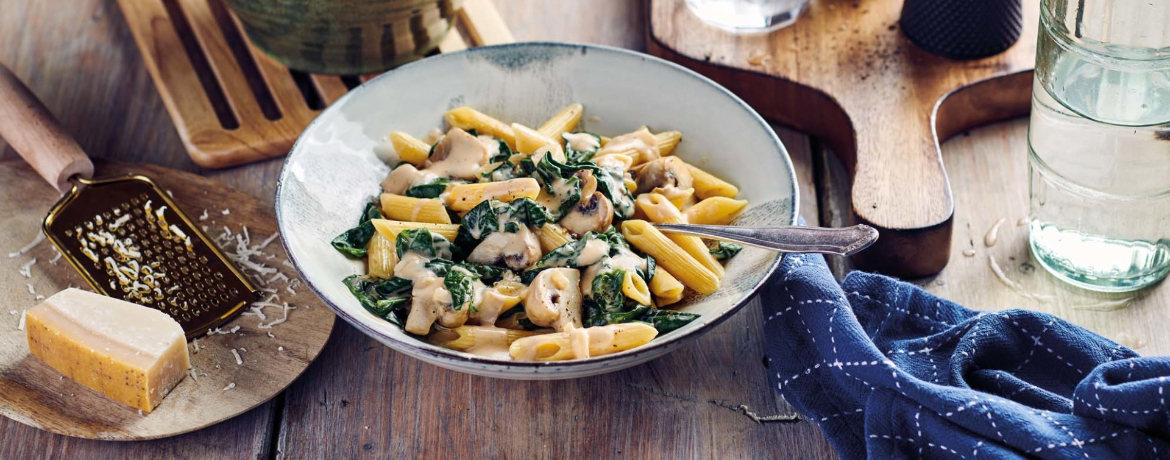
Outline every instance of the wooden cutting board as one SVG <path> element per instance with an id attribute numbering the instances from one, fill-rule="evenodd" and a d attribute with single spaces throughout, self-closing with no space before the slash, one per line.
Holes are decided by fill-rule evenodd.
<path id="1" fill-rule="evenodd" d="M 275 397 L 303 372 L 324 347 L 336 318 L 330 309 L 320 303 L 308 287 L 271 274 L 259 286 L 280 296 L 272 302 L 293 305 L 285 322 L 263 330 L 256 326 L 282 317 L 283 308 L 265 307 L 266 319 L 243 315 L 224 326 L 225 331 L 240 327 L 236 332 L 198 338 L 199 351 L 188 345 L 195 377 L 187 376 L 153 412 L 142 416 L 137 410 L 109 400 L 83 386 L 68 379 L 29 354 L 24 330 L 18 329 L 23 311 L 39 303 L 37 296 L 49 296 L 71 285 L 85 287 L 82 278 L 63 260 L 54 261 L 55 249 L 45 240 L 26 253 L 8 257 L 38 236 L 44 215 L 57 199 L 59 194 L 23 162 L 0 162 L 0 249 L 0 390 L 0 414 L 25 424 L 59 434 L 84 438 L 111 440 L 141 440 L 167 437 L 195 430 L 232 418 Z M 129 166 L 96 162 L 96 178 L 135 172 L 147 175 L 172 194 L 183 210 L 215 240 L 227 227 L 235 235 L 247 230 L 253 246 L 276 232 L 272 208 L 243 193 L 229 189 L 212 179 L 155 166 Z M 291 280 L 297 279 L 278 238 L 262 249 L 268 255 L 252 258 L 278 270 Z M 27 278 L 18 272 L 35 257 Z M 232 349 L 241 355 L 243 364 L 237 365 Z M 234 245 L 220 246 L 234 253 Z"/>
<path id="2" fill-rule="evenodd" d="M 1003 54 L 980 60 L 958 61 L 937 57 L 918 48 L 902 35 L 898 23 L 902 2 L 881 0 L 814 0 L 805 14 L 791 27 L 763 35 L 737 35 L 706 25 L 688 10 L 683 0 L 649 0 L 648 46 L 653 54 L 678 62 L 714 79 L 744 99 L 764 117 L 820 137 L 837 154 L 852 174 L 852 210 L 856 221 L 877 227 L 882 235 L 876 244 L 853 258 L 859 267 L 913 279 L 937 273 L 948 263 L 954 206 L 950 186 L 940 153 L 940 144 L 954 135 L 974 127 L 1029 113 L 1039 0 L 1024 0 L 1024 30 L 1019 41 Z"/>
<path id="3" fill-rule="evenodd" d="M 254 47 L 222 0 L 117 0 L 118 4 L 140 50 L 147 68 L 188 153 L 195 163 L 205 168 L 224 168 L 285 155 L 304 128 L 327 106 L 359 84 L 378 75 L 374 74 L 355 76 L 317 75 L 291 70 Z M 469 47 L 513 42 L 512 35 L 490 0 L 463 0 L 461 9 L 456 12 L 452 30 L 439 45 L 439 52 L 455 52 Z"/>

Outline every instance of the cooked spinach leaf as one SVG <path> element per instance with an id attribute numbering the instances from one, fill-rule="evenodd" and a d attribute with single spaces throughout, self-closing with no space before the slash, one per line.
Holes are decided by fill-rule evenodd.
<path id="1" fill-rule="evenodd" d="M 543 186 L 544 190 L 558 201 L 557 209 L 550 209 L 551 214 L 558 220 L 572 210 L 582 198 L 580 178 L 575 175 L 576 169 L 560 163 L 553 158 L 551 154 L 546 154 L 534 168 L 533 175 Z"/>
<path id="2" fill-rule="evenodd" d="M 553 217 L 546 208 L 530 198 L 523 197 L 512 201 L 509 205 L 509 220 L 539 228 L 548 222 L 553 220 Z"/>
<path id="3" fill-rule="evenodd" d="M 413 186 L 404 191 L 404 195 L 407 196 L 417 198 L 438 198 L 446 189 L 451 182 L 451 180 L 446 178 L 440 178 L 430 183 L 421 185 Z"/>
<path id="4" fill-rule="evenodd" d="M 345 255 L 352 258 L 359 258 L 365 256 L 368 251 L 368 245 L 376 230 L 370 221 L 373 219 L 378 219 L 382 218 L 381 212 L 379 211 L 377 201 L 372 201 L 366 205 L 361 217 L 357 226 L 342 233 L 331 241 L 332 246 L 340 252 Z"/>
<path id="5" fill-rule="evenodd" d="M 400 278 L 391 278 L 383 280 L 361 275 L 352 275 L 342 280 L 348 289 L 368 311 L 378 316 L 394 322 L 399 318 L 395 318 L 395 314 L 404 314 L 409 301 L 409 293 L 404 292 L 410 289 L 411 281 Z"/>
<path id="6" fill-rule="evenodd" d="M 621 290 L 625 274 L 624 270 L 619 269 L 599 274 L 593 281 L 591 295 L 586 297 L 585 308 L 585 319 L 589 326 L 595 326 L 609 324 L 609 314 L 625 313 L 625 297 Z"/>
<path id="7" fill-rule="evenodd" d="M 651 309 L 637 320 L 649 323 L 657 329 L 660 334 L 664 334 L 682 327 L 698 318 L 701 315 L 673 310 Z"/>
<path id="8" fill-rule="evenodd" d="M 463 216 L 455 241 L 457 246 L 465 250 L 470 251 L 491 233 L 502 231 L 513 233 L 520 231 L 519 225 L 527 225 L 535 227 L 540 227 L 553 218 L 544 207 L 530 198 L 520 198 L 508 203 L 492 200 L 487 200 L 480 203 Z M 502 222 L 505 228 L 499 228 Z"/>
<path id="9" fill-rule="evenodd" d="M 546 268 L 579 268 L 589 264 L 582 264 L 579 259 L 582 252 L 590 241 L 597 240 L 606 241 L 600 234 L 591 231 L 585 234 L 581 239 L 569 242 L 553 250 L 546 254 L 533 266 L 533 270 L 538 270 Z M 608 249 L 605 255 L 609 255 Z"/>
<path id="10" fill-rule="evenodd" d="M 469 306 L 472 312 L 477 311 L 473 301 L 474 293 L 474 286 L 473 282 L 480 276 L 460 269 L 450 269 L 444 277 L 444 285 L 450 293 L 452 298 L 452 306 L 456 311 L 460 311 L 465 306 Z"/>
<path id="11" fill-rule="evenodd" d="M 656 268 L 656 261 L 653 257 L 649 255 L 645 255 L 644 257 L 646 261 L 646 266 L 645 270 L 638 269 L 638 273 L 645 281 L 648 285 L 650 283 L 654 276 Z"/>
<path id="12" fill-rule="evenodd" d="M 452 260 L 458 248 L 453 246 L 447 239 L 424 228 L 407 229 L 400 232 L 396 239 L 396 253 L 400 260 L 407 252 L 415 252 L 429 259 L 438 258 Z"/>
<path id="13" fill-rule="evenodd" d="M 598 135 L 583 132 L 575 134 L 583 134 L 591 136 L 597 139 L 598 147 L 591 150 L 576 150 L 572 148 L 572 144 L 569 137 L 575 133 L 565 133 L 561 135 L 565 142 L 565 151 L 567 161 L 571 164 L 582 163 L 590 160 L 600 149 L 600 138 Z"/>
<path id="14" fill-rule="evenodd" d="M 743 246 L 735 243 L 717 241 L 713 247 L 709 247 L 709 252 L 715 259 L 720 261 L 729 259 L 739 253 L 743 248 Z"/>
<path id="15" fill-rule="evenodd" d="M 514 154 L 506 142 L 502 140 L 499 140 L 499 149 L 498 153 L 490 158 L 489 162 L 493 163 L 498 162 L 506 162 Z"/>

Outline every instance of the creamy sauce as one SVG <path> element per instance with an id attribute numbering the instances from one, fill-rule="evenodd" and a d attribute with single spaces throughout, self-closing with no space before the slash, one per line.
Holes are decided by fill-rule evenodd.
<path id="1" fill-rule="evenodd" d="M 404 255 L 394 270 L 395 276 L 413 281 L 412 290 L 411 307 L 404 328 L 407 332 L 423 335 L 429 332 L 432 325 L 440 314 L 439 310 L 443 302 L 449 305 L 451 301 L 450 293 L 443 285 L 443 278 L 438 277 L 424 265 L 429 261 L 419 254 L 411 252 Z"/>
<path id="2" fill-rule="evenodd" d="M 600 140 L 596 137 L 590 134 L 584 133 L 567 133 L 563 135 L 569 148 L 575 151 L 584 152 L 594 151 L 600 148 Z"/>
<path id="3" fill-rule="evenodd" d="M 576 263 L 583 266 L 594 265 L 604 257 L 607 257 L 610 250 L 610 245 L 604 241 L 597 239 L 593 239 L 586 242 L 585 246 L 581 250 L 577 256 Z"/>
<path id="4" fill-rule="evenodd" d="M 477 138 L 485 147 L 488 154 L 488 158 L 492 158 L 500 153 L 500 148 L 499 141 L 495 137 L 488 135 L 478 135 Z"/>
<path id="5" fill-rule="evenodd" d="M 620 153 L 632 151 L 638 155 L 639 162 L 647 162 L 661 157 L 657 144 L 657 138 L 646 129 L 644 128 L 637 131 L 616 137 L 611 140 L 599 151 L 598 156 L 614 153 Z"/>
<path id="6" fill-rule="evenodd" d="M 624 172 L 628 170 L 633 165 L 633 159 L 627 155 L 615 154 L 611 154 L 607 155 L 597 155 L 592 160 L 600 167 L 607 169 L 615 169 Z"/>

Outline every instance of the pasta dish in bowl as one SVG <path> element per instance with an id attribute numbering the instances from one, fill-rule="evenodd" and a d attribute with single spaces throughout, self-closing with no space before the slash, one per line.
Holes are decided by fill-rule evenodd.
<path id="1" fill-rule="evenodd" d="M 277 196 L 278 221 L 294 264 L 317 294 L 351 324 L 396 349 L 439 365 L 478 374 L 512 378 L 568 378 L 620 369 L 666 353 L 741 307 L 777 264 L 778 255 L 729 243 L 657 231 L 652 223 L 789 225 L 795 219 L 795 183 L 786 153 L 767 125 L 738 99 L 709 81 L 674 65 L 632 52 L 591 46 L 535 43 L 481 48 L 411 64 L 366 83 L 328 109 L 305 131 L 286 162 Z M 678 90 L 704 107 L 672 107 L 681 101 L 666 101 L 659 110 L 645 104 Z M 606 69 L 636 72 L 657 82 L 602 81 Z M 513 97 L 531 103 L 519 109 L 513 107 Z"/>

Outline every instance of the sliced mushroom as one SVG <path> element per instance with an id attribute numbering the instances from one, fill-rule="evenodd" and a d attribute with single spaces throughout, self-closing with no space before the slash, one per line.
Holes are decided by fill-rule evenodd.
<path id="1" fill-rule="evenodd" d="M 520 225 L 520 229 L 515 233 L 510 233 L 501 231 L 493 232 L 474 248 L 467 260 L 477 263 L 492 264 L 497 264 L 501 261 L 511 269 L 519 271 L 527 268 L 534 264 L 541 257 L 540 244 L 537 235 L 524 225 Z"/>
<path id="2" fill-rule="evenodd" d="M 664 157 L 646 163 L 630 170 L 636 181 L 637 185 L 636 194 L 647 193 L 658 187 L 674 187 L 680 189 L 693 188 L 693 179 L 689 169 L 683 161 L 676 157 Z"/>
<path id="3" fill-rule="evenodd" d="M 637 162 L 641 163 L 651 161 L 657 159 L 661 156 L 656 137 L 645 127 L 633 132 L 615 137 L 608 142 L 597 154 L 598 157 L 605 156 L 611 154 L 621 154 L 629 156 Z"/>
<path id="4" fill-rule="evenodd" d="M 578 270 L 570 268 L 553 268 L 541 272 L 534 278 L 525 301 L 525 312 L 529 320 L 538 326 L 552 327 L 559 332 L 573 327 L 580 328 L 582 324 L 581 319 L 582 297 L 579 289 L 580 275 Z"/>
<path id="5" fill-rule="evenodd" d="M 614 211 L 612 203 L 601 192 L 595 192 L 583 198 L 565 217 L 560 220 L 559 224 L 576 237 L 580 237 L 590 231 L 604 231 L 611 225 Z"/>
<path id="6" fill-rule="evenodd" d="M 397 194 L 401 195 L 412 186 L 428 182 L 436 178 L 433 174 L 419 170 L 409 163 L 403 163 L 390 172 L 381 184 L 384 191 L 388 193 Z"/>
<path id="7" fill-rule="evenodd" d="M 434 147 L 426 169 L 441 177 L 447 177 L 468 180 L 476 179 L 476 171 L 490 160 L 488 149 L 479 139 L 458 128 L 452 128 Z"/>

